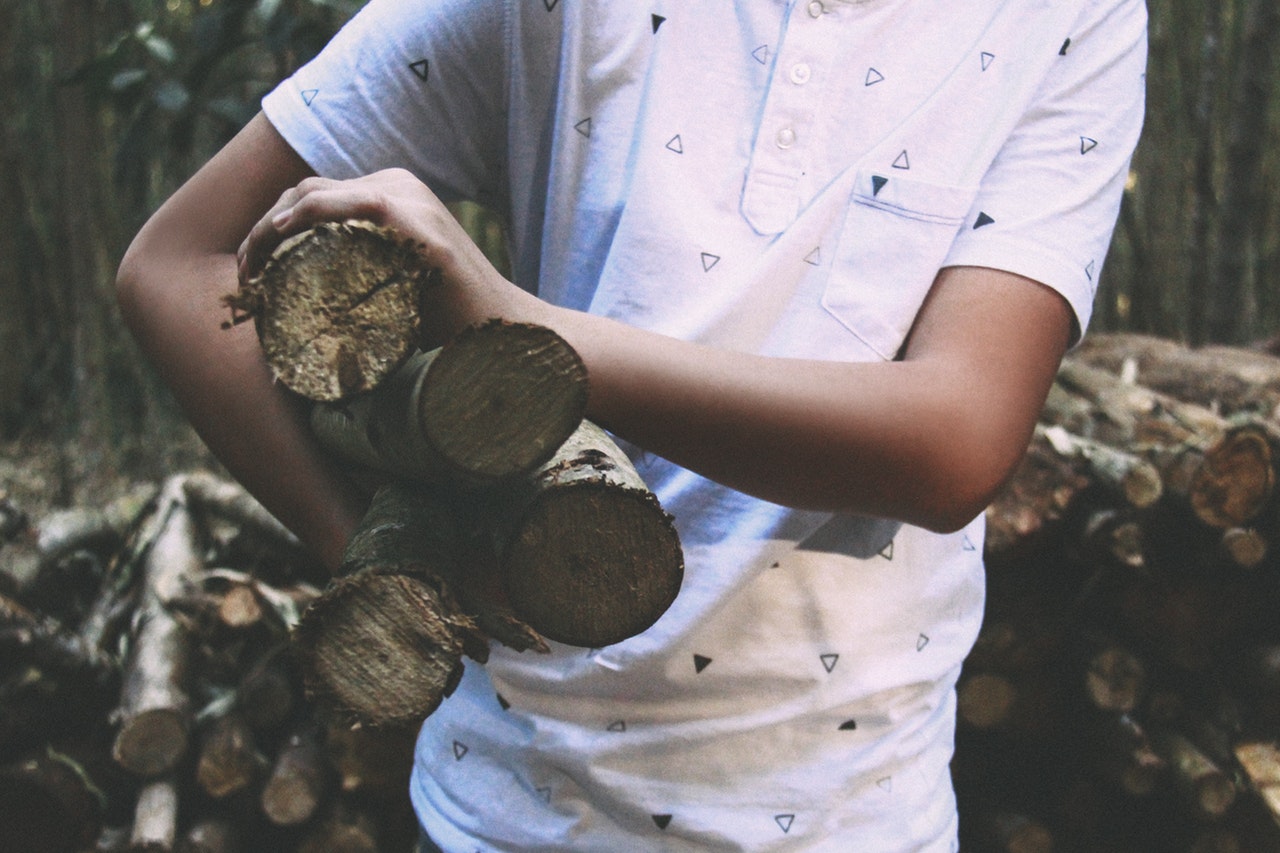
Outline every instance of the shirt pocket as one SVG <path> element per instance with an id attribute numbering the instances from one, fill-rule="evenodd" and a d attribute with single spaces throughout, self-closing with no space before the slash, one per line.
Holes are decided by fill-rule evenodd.
<path id="1" fill-rule="evenodd" d="M 978 189 L 924 182 L 892 172 L 858 171 L 841 228 L 836 252 L 821 302 L 826 311 L 885 360 L 895 358 L 975 198 Z"/>

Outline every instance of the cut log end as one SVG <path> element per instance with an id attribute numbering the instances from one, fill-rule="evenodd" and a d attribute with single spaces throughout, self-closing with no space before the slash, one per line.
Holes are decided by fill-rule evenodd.
<path id="1" fill-rule="evenodd" d="M 309 606 L 294 636 L 303 661 L 308 693 L 339 716 L 361 724 L 395 726 L 416 724 L 432 712 L 452 688 L 460 672 L 462 647 L 457 628 L 440 617 L 451 609 L 442 604 L 440 594 L 423 579 L 401 575 L 363 573 L 336 582 Z"/>
<path id="2" fill-rule="evenodd" d="M 1261 512 L 1274 490 L 1275 478 L 1271 447 L 1264 432 L 1260 429 L 1242 428 L 1229 432 L 1205 453 L 1204 462 L 1192 482 L 1189 495 L 1192 508 L 1199 519 L 1212 527 L 1225 528 L 1245 525 Z"/>
<path id="3" fill-rule="evenodd" d="M 1007 677 L 993 673 L 980 673 L 964 680 L 957 689 L 957 714 L 959 719 L 971 727 L 981 730 L 992 729 L 1007 721 L 1017 696 L 1017 689 Z"/>
<path id="4" fill-rule="evenodd" d="M 1086 693 L 1096 708 L 1105 711 L 1128 713 L 1135 708 L 1142 697 L 1146 680 L 1145 667 L 1136 655 L 1123 648 L 1112 646 L 1102 650 L 1089 661 L 1085 674 Z"/>
<path id="5" fill-rule="evenodd" d="M 580 424 L 585 412 L 588 391 L 586 368 L 575 351 L 558 334 L 542 326 L 495 321 L 466 329 L 440 351 L 427 374 L 418 403 L 418 415 L 425 437 L 458 474 L 469 481 L 489 483 L 532 471 L 552 456 Z"/>
<path id="6" fill-rule="evenodd" d="M 124 768 L 144 778 L 152 778 L 171 771 L 187 752 L 189 737 L 188 717 L 181 709 L 155 708 L 137 714 L 124 723 L 117 734 L 113 747 L 113 758 Z"/>
<path id="7" fill-rule="evenodd" d="M 233 310 L 255 318 L 264 354 L 278 379 L 293 391 L 314 400 L 339 400 L 376 386 L 408 357 L 417 344 L 421 291 L 428 275 L 413 243 L 399 238 L 393 231 L 362 222 L 325 223 L 282 244 L 257 278 L 225 301 Z"/>
<path id="8" fill-rule="evenodd" d="M 509 543 L 503 558 L 504 581 L 512 607 L 523 620 L 548 639 L 583 647 L 603 647 L 636 635 L 650 627 L 674 601 L 683 577 L 683 557 L 673 524 L 651 493 L 643 490 L 611 487 L 603 482 L 588 480 L 544 492 L 531 506 L 517 536 Z"/>

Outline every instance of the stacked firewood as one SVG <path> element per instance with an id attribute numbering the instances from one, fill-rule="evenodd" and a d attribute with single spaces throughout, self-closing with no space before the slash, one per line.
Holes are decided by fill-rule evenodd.
<path id="1" fill-rule="evenodd" d="M 1169 341 L 1131 335 L 1096 335 L 1068 354 L 1022 466 L 987 514 L 989 597 L 985 623 L 957 687 L 958 729 L 954 774 L 961 803 L 963 850 L 988 853 L 1263 853 L 1280 850 L 1280 500 L 1275 491 L 1280 439 L 1280 359 L 1240 348 L 1190 349 Z"/>
<path id="2" fill-rule="evenodd" d="M 128 493 L 104 507 L 60 511 L 32 520 L 10 501 L 0 501 L 0 518 L 4 518 L 0 604 L 0 851 L 51 851 L 339 851 L 412 850 L 417 830 L 407 798 L 413 731 L 353 729 L 323 714 L 305 694 L 290 635 L 306 605 L 318 596 L 324 577 L 288 533 L 238 486 L 207 473 L 194 472 Z"/>

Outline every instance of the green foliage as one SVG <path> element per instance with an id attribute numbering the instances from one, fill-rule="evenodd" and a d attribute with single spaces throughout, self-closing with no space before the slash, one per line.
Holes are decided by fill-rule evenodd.
<path id="1" fill-rule="evenodd" d="M 97 101 L 109 109 L 113 127 L 115 174 L 126 208 L 137 221 L 256 114 L 261 96 L 316 53 L 362 3 L 338 0 L 115 0 L 107 4 L 120 25 L 92 58 L 74 71 L 65 83 L 84 86 Z"/>

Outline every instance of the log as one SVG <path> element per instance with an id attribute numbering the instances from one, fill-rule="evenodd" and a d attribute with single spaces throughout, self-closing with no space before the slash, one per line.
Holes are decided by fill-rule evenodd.
<path id="1" fill-rule="evenodd" d="M 348 460 L 392 475 L 434 483 L 480 487 L 527 474 L 546 461 L 582 421 L 587 401 L 587 378 L 584 364 L 563 339 L 546 327 L 495 321 L 468 328 L 442 348 L 415 355 L 373 392 L 341 404 L 319 405 L 313 408 L 311 425 L 320 442 Z"/>
<path id="2" fill-rule="evenodd" d="M 113 518 L 105 509 L 92 507 L 77 507 L 55 511 L 40 520 L 37 547 L 44 565 L 52 564 L 78 550 L 84 550 L 109 553 L 117 549 L 122 542 L 125 532 L 121 526 L 121 519 Z"/>
<path id="3" fill-rule="evenodd" d="M 1202 830 L 1197 834 L 1188 849 L 1188 853 L 1246 853 L 1235 833 L 1227 829 L 1214 827 Z"/>
<path id="4" fill-rule="evenodd" d="M 1267 559 L 1269 552 L 1269 540 L 1261 531 L 1251 527 L 1230 527 L 1223 531 L 1221 542 L 1222 552 L 1232 564 L 1243 569 L 1256 569 Z"/>
<path id="5" fill-rule="evenodd" d="M 1090 335 L 1073 353 L 1074 357 L 1096 367 L 1117 372 L 1126 361 L 1132 363 L 1136 382 L 1161 393 L 1230 415 L 1241 412 L 1253 412 L 1270 416 L 1280 401 L 1280 360 L 1271 355 L 1236 347 L 1210 346 L 1194 349 L 1166 339 L 1130 334 Z"/>
<path id="6" fill-rule="evenodd" d="M 410 729 L 356 728 L 331 724 L 325 734 L 324 745 L 328 762 L 336 772 L 339 789 L 345 794 L 357 793 L 385 798 L 401 794 L 407 787 L 412 767 L 416 732 Z"/>
<path id="7" fill-rule="evenodd" d="M 1273 820 L 1280 825 L 1280 746 L 1274 741 L 1246 741 L 1237 744 L 1234 748 L 1234 754 L 1250 786 L 1262 800 Z"/>
<path id="8" fill-rule="evenodd" d="M 218 477 L 207 471 L 195 471 L 184 475 L 183 490 L 190 505 L 203 516 L 216 516 L 233 523 L 240 532 L 251 531 L 272 542 L 283 551 L 296 554 L 303 550 L 295 535 L 290 531 L 251 495 L 238 484 Z"/>
<path id="9" fill-rule="evenodd" d="M 996 729 L 1007 725 L 1017 700 L 1018 688 L 1007 676 L 998 673 L 984 672 L 961 679 L 957 686 L 957 715 L 961 722 L 975 729 L 986 730 Z"/>
<path id="10" fill-rule="evenodd" d="M 1114 373 L 1093 367 L 1075 358 L 1065 358 L 1055 379 L 1069 390 L 1082 396 L 1100 408 L 1108 420 L 1117 425 L 1129 425 L 1130 434 L 1119 433 L 1118 443 L 1159 440 L 1167 443 L 1214 435 L 1223 427 L 1223 419 L 1217 412 L 1181 398 L 1160 393 L 1145 385 L 1129 382 Z"/>
<path id="11" fill-rule="evenodd" d="M 102 793 L 94 788 L 86 773 L 67 759 L 54 755 L 41 755 L 0 769 L 0 850 L 28 853 L 73 853 L 91 844 L 101 830 L 104 804 Z"/>
<path id="12" fill-rule="evenodd" d="M 1125 714 L 1134 710 L 1143 696 L 1146 685 L 1146 668 L 1141 660 L 1127 648 L 1116 644 L 1106 644 L 1088 657 L 1084 678 L 1086 694 L 1093 706 L 1101 711 Z"/>
<path id="13" fill-rule="evenodd" d="M 1129 797 L 1139 798 L 1151 796 L 1155 792 L 1167 766 L 1165 761 L 1154 749 L 1145 729 L 1137 719 L 1128 713 L 1103 714 L 1095 729 L 1091 729 L 1092 762 L 1102 776 L 1117 790 Z"/>
<path id="14" fill-rule="evenodd" d="M 556 453 L 555 457 L 525 480 L 512 486 L 493 507 L 501 573 L 508 600 L 516 614 L 547 639 L 584 647 L 603 647 L 637 635 L 652 625 L 674 601 L 683 578 L 683 555 L 674 525 L 623 452 L 602 429 L 586 420 Z"/>
<path id="15" fill-rule="evenodd" d="M 15 539 L 30 527 L 30 517 L 17 505 L 5 491 L 0 490 L 0 544 L 9 542 Z"/>
<path id="16" fill-rule="evenodd" d="M 152 484 L 140 484 L 100 506 L 80 506 L 52 511 L 38 521 L 36 543 L 37 565 L 21 586 L 21 600 L 29 606 L 72 622 L 78 620 L 98 592 L 109 556 L 117 552 L 143 515 L 153 504 L 157 490 Z"/>
<path id="17" fill-rule="evenodd" d="M 1195 515 L 1206 525 L 1222 529 L 1243 526 L 1257 518 L 1267 506 L 1274 492 L 1275 480 L 1275 465 L 1272 448 L 1274 430 L 1258 421 L 1227 428 L 1204 452 L 1203 459 L 1190 483 L 1188 498 Z"/>
<path id="18" fill-rule="evenodd" d="M 196 584 L 203 566 L 195 548 L 194 522 L 182 499 L 181 478 L 172 478 L 165 486 L 154 521 L 157 528 L 146 556 L 143 593 L 135 619 L 136 626 L 124 675 L 120 708 L 121 723 L 111 752 L 120 765 L 142 777 L 153 778 L 169 772 L 187 752 L 192 711 L 186 689 L 191 640 L 184 626 L 165 604 Z"/>
<path id="19" fill-rule="evenodd" d="M 302 680 L 287 643 L 283 643 L 259 656 L 243 673 L 236 687 L 236 704 L 239 714 L 253 730 L 269 732 L 277 729 L 295 716 L 302 705 Z"/>
<path id="20" fill-rule="evenodd" d="M 271 822 L 278 826 L 297 826 L 305 823 L 316 813 L 326 793 L 328 771 L 315 731 L 308 727 L 294 732 L 279 751 L 260 796 L 262 811 Z"/>
<path id="21" fill-rule="evenodd" d="M 155 497 L 155 488 L 148 483 L 131 488 L 122 495 L 97 506 L 79 506 L 51 511 L 34 525 L 34 543 L 23 540 L 14 553 L 21 556 L 7 565 L 11 594 L 24 605 L 72 624 L 78 622 L 97 596 L 109 557 L 117 551 Z"/>
<path id="22" fill-rule="evenodd" d="M 1001 853 L 1053 853 L 1054 847 L 1053 835 L 1045 825 L 1038 820 L 1028 815 L 1006 811 L 999 811 L 985 816 L 983 820 L 986 838 L 992 850 Z"/>
<path id="23" fill-rule="evenodd" d="M 1121 495 L 1128 505 L 1140 509 L 1152 506 L 1161 498 L 1163 483 L 1158 470 L 1150 463 L 1137 455 L 1095 441 L 1071 434 L 1059 427 L 1043 427 L 1038 425 L 1036 430 L 1043 430 L 1043 434 L 1055 451 L 1065 458 L 1076 458 L 1082 460 L 1095 481 Z"/>
<path id="24" fill-rule="evenodd" d="M 245 719 L 239 713 L 231 712 L 212 721 L 202 736 L 195 772 L 196 780 L 203 791 L 215 799 L 222 799 L 251 786 L 266 769 L 267 761 L 256 745 L 252 730 Z"/>
<path id="25" fill-rule="evenodd" d="M 454 514 L 438 499 L 422 489 L 392 484 L 380 489 L 345 551 L 339 577 L 306 609 L 293 637 L 309 695 L 343 718 L 370 725 L 413 725 L 432 712 L 460 677 L 464 647 L 483 657 L 487 648 L 474 622 L 460 610 L 446 579 L 458 576 L 460 536 Z"/>
<path id="26" fill-rule="evenodd" d="M 146 783 L 139 792 L 130 839 L 129 850 L 133 853 L 169 853 L 174 850 L 177 838 L 178 820 L 178 799 L 177 786 L 173 778 L 159 778 Z"/>
<path id="27" fill-rule="evenodd" d="M 1237 795 L 1237 788 L 1228 774 L 1210 759 L 1188 738 L 1175 732 L 1164 732 L 1153 736 L 1153 745 L 1168 764 L 1173 774 L 1174 782 L 1186 801 L 1198 814 L 1207 819 L 1218 819 L 1224 816 L 1234 803 Z"/>
<path id="28" fill-rule="evenodd" d="M 79 635 L 69 632 L 55 619 L 29 610 L 6 596 L 0 595 L 0 648 L 10 660 L 23 660 L 29 665 L 52 670 L 58 674 L 84 679 L 96 687 L 103 687 L 113 682 L 119 675 L 118 661 L 102 652 Z"/>
<path id="29" fill-rule="evenodd" d="M 298 848 L 298 853 L 377 853 L 380 849 L 378 827 L 368 814 L 356 809 L 339 804 L 304 837 Z"/>
<path id="30" fill-rule="evenodd" d="M 421 290 L 430 278 L 415 245 L 389 230 L 364 222 L 326 223 L 282 242 L 259 275 L 224 300 L 233 313 L 229 326 L 252 319 L 271 371 L 284 386 L 309 399 L 327 401 L 343 399 L 377 386 L 407 359 L 419 343 Z"/>
<path id="31" fill-rule="evenodd" d="M 1043 431 L 1037 430 L 1025 455 L 1014 474 L 985 512 L 987 530 L 985 554 L 989 564 L 996 566 L 1018 563 L 1037 551 L 1055 532 L 1090 482 L 1075 460 L 1063 458 L 1053 449 Z"/>
<path id="32" fill-rule="evenodd" d="M 1129 513 L 1107 508 L 1091 514 L 1085 523 L 1080 535 L 1084 550 L 1112 564 L 1135 570 L 1146 566 L 1142 523 Z"/>

